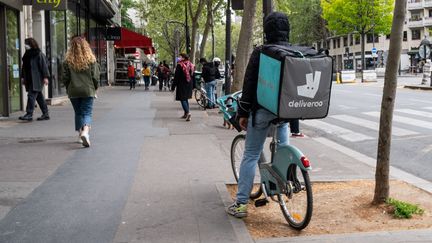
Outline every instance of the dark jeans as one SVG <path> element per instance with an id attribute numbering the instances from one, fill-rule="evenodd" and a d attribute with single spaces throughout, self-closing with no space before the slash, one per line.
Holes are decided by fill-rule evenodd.
<path id="1" fill-rule="evenodd" d="M 92 114 L 94 97 L 86 97 L 84 98 L 72 98 L 70 99 L 75 112 L 75 130 L 78 131 L 84 126 L 87 125 L 87 126 L 91 126 L 92 120 Z"/>
<path id="2" fill-rule="evenodd" d="M 135 89 L 136 80 L 135 77 L 129 77 L 130 89 L 133 89 L 131 88 Z"/>
<path id="3" fill-rule="evenodd" d="M 35 102 L 36 100 L 43 114 L 47 114 L 48 112 L 48 108 L 43 95 L 42 92 L 33 91 L 29 91 L 28 94 L 28 98 L 26 110 L 27 114 L 33 114 L 35 106 Z"/>
<path id="4" fill-rule="evenodd" d="M 144 76 L 144 79 L 145 87 L 148 88 L 150 84 L 150 76 Z"/>
<path id="5" fill-rule="evenodd" d="M 189 113 L 189 104 L 188 100 L 182 100 L 184 101 L 180 101 L 183 109 L 186 115 L 187 114 Z"/>
<path id="6" fill-rule="evenodd" d="M 290 127 L 290 132 L 293 133 L 300 133 L 299 124 L 299 119 L 294 119 L 289 121 Z"/>
<path id="7" fill-rule="evenodd" d="M 161 92 L 164 85 L 167 86 L 166 84 L 167 80 L 162 77 L 159 77 L 159 89 Z"/>

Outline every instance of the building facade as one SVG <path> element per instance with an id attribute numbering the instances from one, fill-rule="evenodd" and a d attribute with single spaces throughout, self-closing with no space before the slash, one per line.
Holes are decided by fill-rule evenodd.
<path id="1" fill-rule="evenodd" d="M 407 5 L 407 10 L 405 22 L 403 30 L 403 41 L 400 68 L 402 71 L 413 72 L 417 71 L 418 64 L 421 60 L 418 54 L 418 50 L 420 43 L 425 37 L 432 41 L 432 0 L 408 0 Z M 330 54 L 334 59 L 334 70 L 337 71 L 348 69 L 361 69 L 361 42 L 360 37 L 353 34 L 343 36 L 335 36 L 326 40 L 326 44 L 322 41 L 315 44 L 317 48 L 325 47 L 329 49 Z M 381 36 L 368 34 L 365 40 L 365 57 L 366 69 L 373 69 L 376 67 L 384 67 L 386 63 L 389 48 L 390 36 Z M 376 48 L 377 53 L 373 55 L 371 49 Z"/>
<path id="2" fill-rule="evenodd" d="M 120 24 L 114 17 L 119 11 L 119 0 L 61 0 L 63 7 L 57 7 L 45 5 L 39 7 L 39 2 L 55 2 L 57 1 L 38 1 L 24 0 L 20 1 L 0 0 L 0 33 L 6 33 L 0 42 L 0 116 L 7 116 L 11 113 L 22 110 L 26 101 L 26 94 L 21 82 L 21 58 L 24 53 L 24 38 L 34 37 L 47 57 L 51 76 L 49 84 L 45 91 L 46 98 L 53 100 L 66 95 L 64 86 L 62 82 L 62 65 L 71 37 L 78 35 L 83 36 L 88 40 L 94 52 L 101 67 L 101 85 L 107 85 L 110 78 L 110 57 L 113 57 L 108 53 L 113 52 L 113 45 L 105 38 L 106 28 Z"/>

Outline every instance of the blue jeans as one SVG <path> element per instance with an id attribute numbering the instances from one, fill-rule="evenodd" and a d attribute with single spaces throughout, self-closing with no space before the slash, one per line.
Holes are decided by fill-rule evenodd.
<path id="1" fill-rule="evenodd" d="M 214 107 L 215 101 L 215 94 L 216 80 L 213 81 L 205 83 L 205 89 L 207 93 L 207 95 L 210 100 L 208 106 L 210 107 Z"/>
<path id="2" fill-rule="evenodd" d="M 240 167 L 240 171 L 238 184 L 237 203 L 246 204 L 249 200 L 249 196 L 253 186 L 256 168 L 271 124 L 269 122 L 277 117 L 270 112 L 260 108 L 256 113 L 255 118 L 255 125 L 252 127 L 252 115 L 249 117 L 246 138 L 245 145 L 245 149 Z M 277 134 L 278 144 L 279 145 L 289 144 L 288 135 L 288 124 L 285 123 L 278 126 Z"/>
<path id="3" fill-rule="evenodd" d="M 86 97 L 84 98 L 72 98 L 70 99 L 75 112 L 75 130 L 78 131 L 83 127 L 86 125 L 91 127 L 92 119 L 92 113 L 94 97 Z"/>
<path id="4" fill-rule="evenodd" d="M 189 104 L 188 100 L 182 100 L 184 101 L 180 101 L 183 109 L 186 115 L 187 114 L 189 113 Z"/>

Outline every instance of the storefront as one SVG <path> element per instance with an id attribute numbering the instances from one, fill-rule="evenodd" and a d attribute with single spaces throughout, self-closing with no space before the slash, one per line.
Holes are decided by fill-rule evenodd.
<path id="1" fill-rule="evenodd" d="M 106 85 L 108 80 L 107 71 L 107 42 L 105 38 L 106 34 L 106 27 L 111 25 L 111 18 L 115 15 L 115 11 L 112 7 L 110 1 L 102 0 L 85 0 L 77 1 L 69 0 L 67 4 L 67 10 L 63 11 L 45 11 L 46 24 L 45 28 L 46 40 L 46 53 L 50 63 L 50 69 L 52 76 L 49 89 L 49 97 L 65 96 L 65 89 L 62 80 L 62 65 L 67 49 L 69 41 L 73 36 L 80 35 L 85 37 L 89 42 L 96 56 L 101 68 L 101 85 Z"/>
<path id="2" fill-rule="evenodd" d="M 20 83 L 20 70 L 21 60 L 20 50 L 21 46 L 20 31 L 20 11 L 22 7 L 22 2 L 18 1 L 4 1 L 0 0 L 0 33 L 2 33 L 0 36 L 0 116 L 9 116 L 10 113 L 18 111 L 22 109 L 21 94 L 22 87 Z"/>

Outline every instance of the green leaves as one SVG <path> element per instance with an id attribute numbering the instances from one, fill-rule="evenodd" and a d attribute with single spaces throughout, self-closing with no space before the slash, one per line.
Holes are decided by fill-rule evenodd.
<path id="1" fill-rule="evenodd" d="M 390 198 L 385 202 L 390 205 L 394 208 L 394 214 L 396 218 L 411 218 L 413 214 L 423 215 L 424 211 L 424 210 L 417 205 L 415 205 L 405 202 L 401 201 L 391 198 Z"/>
<path id="2" fill-rule="evenodd" d="M 338 35 L 342 35 L 357 32 L 363 34 L 371 33 L 373 29 L 375 33 L 384 35 L 390 33 L 393 14 L 392 12 L 394 8 L 394 0 L 362 0 L 364 1 L 356 0 L 321 0 L 323 11 L 322 17 L 327 21 L 329 29 L 333 31 Z"/>

